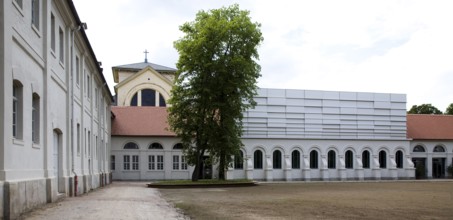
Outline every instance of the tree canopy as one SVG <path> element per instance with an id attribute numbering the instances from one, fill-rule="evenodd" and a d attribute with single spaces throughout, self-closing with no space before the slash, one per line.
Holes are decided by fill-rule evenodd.
<path id="1" fill-rule="evenodd" d="M 434 106 L 433 106 L 430 104 L 423 104 L 419 105 L 413 105 L 409 111 L 407 112 L 410 114 L 444 114 L 439 109 Z"/>
<path id="2" fill-rule="evenodd" d="M 257 61 L 259 57 L 257 49 L 263 39 L 259 23 L 252 22 L 248 11 L 242 10 L 236 4 L 231 6 L 207 11 L 199 11 L 196 16 L 195 21 L 185 23 L 179 28 L 185 35 L 173 44 L 179 54 L 179 59 L 176 66 L 178 70 L 176 74 L 169 110 L 169 123 L 173 131 L 181 138 L 188 164 L 196 166 L 191 179 L 195 181 L 200 177 L 202 158 L 205 153 L 209 153 L 212 162 L 219 162 L 219 178 L 224 180 L 224 172 L 231 160 L 232 155 L 238 155 L 242 143 L 240 138 L 242 134 L 242 114 L 246 109 L 255 106 L 253 99 L 257 89 L 257 80 L 260 76 L 260 67 Z"/>
<path id="3" fill-rule="evenodd" d="M 444 114 L 449 115 L 453 115 L 453 103 L 451 103 L 447 108 Z"/>

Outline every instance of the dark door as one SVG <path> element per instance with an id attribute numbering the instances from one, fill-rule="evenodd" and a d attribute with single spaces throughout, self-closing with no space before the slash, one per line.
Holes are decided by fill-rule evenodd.
<path id="1" fill-rule="evenodd" d="M 432 177 L 435 178 L 444 178 L 445 176 L 445 158 L 433 158 L 432 161 Z"/>
<path id="2" fill-rule="evenodd" d="M 412 158 L 413 163 L 414 163 L 416 175 L 416 179 L 422 179 L 426 178 L 426 158 Z"/>
<path id="3" fill-rule="evenodd" d="M 203 160 L 202 165 L 200 171 L 200 176 L 199 174 L 200 179 L 212 179 L 212 167 L 211 162 L 209 156 L 203 156 Z"/>

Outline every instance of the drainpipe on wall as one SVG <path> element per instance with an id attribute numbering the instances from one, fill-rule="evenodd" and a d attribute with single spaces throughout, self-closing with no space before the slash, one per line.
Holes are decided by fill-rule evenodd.
<path id="1" fill-rule="evenodd" d="M 81 30 L 81 28 L 87 29 L 86 28 L 86 23 L 82 23 L 77 26 L 77 27 L 72 29 L 71 34 L 72 35 L 71 40 L 72 41 L 71 48 L 72 46 L 71 53 L 71 77 L 70 75 L 71 88 L 70 92 L 71 98 L 71 105 L 70 103 L 71 109 L 71 113 L 70 117 L 71 121 L 71 143 L 72 147 L 71 154 L 71 169 L 72 173 L 74 176 L 74 196 L 77 196 L 78 180 L 78 179 L 77 175 L 75 171 L 74 144 L 74 93 L 74 61 L 75 39 L 74 41 L 75 36 L 75 32 Z"/>

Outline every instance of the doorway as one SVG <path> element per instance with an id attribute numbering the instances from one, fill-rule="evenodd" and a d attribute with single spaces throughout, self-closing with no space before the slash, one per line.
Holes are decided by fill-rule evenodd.
<path id="1" fill-rule="evenodd" d="M 61 155 L 61 142 L 62 144 L 61 137 L 61 132 L 57 131 L 59 130 L 54 130 L 53 135 L 53 167 L 54 175 L 56 180 L 57 192 L 60 193 L 64 192 L 63 189 L 63 184 L 60 183 L 61 169 L 60 161 Z"/>
<path id="2" fill-rule="evenodd" d="M 203 156 L 202 166 L 201 167 L 199 175 L 200 179 L 212 179 L 212 166 L 211 161 L 209 156 Z"/>
<path id="3" fill-rule="evenodd" d="M 415 174 L 416 179 L 425 179 L 426 177 L 426 158 L 412 158 L 413 163 L 414 163 L 416 175 Z"/>
<path id="4" fill-rule="evenodd" d="M 445 176 L 445 158 L 433 158 L 432 161 L 432 177 L 435 178 L 444 178 Z"/>

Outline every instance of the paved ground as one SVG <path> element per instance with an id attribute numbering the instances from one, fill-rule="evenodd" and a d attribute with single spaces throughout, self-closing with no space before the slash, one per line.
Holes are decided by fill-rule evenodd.
<path id="1" fill-rule="evenodd" d="M 21 219 L 44 219 L 48 220 L 71 219 L 162 219 L 177 220 L 186 219 L 183 215 L 179 213 L 171 205 L 161 198 L 159 191 L 156 189 L 147 188 L 144 182 L 114 182 L 110 185 L 105 187 L 83 195 L 78 197 L 74 197 L 66 198 L 57 203 L 49 204 L 42 208 L 26 214 L 21 217 Z"/>

